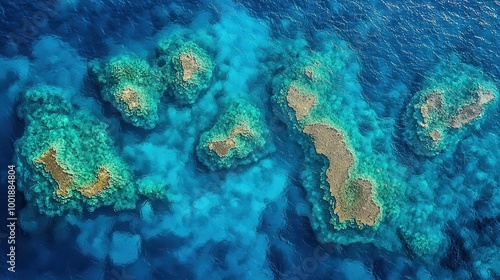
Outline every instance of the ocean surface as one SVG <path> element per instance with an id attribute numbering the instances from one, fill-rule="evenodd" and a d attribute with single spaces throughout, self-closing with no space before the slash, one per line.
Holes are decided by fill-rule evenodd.
<path id="1" fill-rule="evenodd" d="M 494 87 L 500 87 L 500 18 L 500 1 L 409 0 L 297 1 L 233 0 L 207 1 L 51 0 L 29 1 L 1 1 L 0 6 L 0 134 L 1 222 L 8 225 L 8 165 L 16 165 L 15 248 L 15 272 L 9 271 L 10 233 L 3 225 L 0 231 L 0 279 L 392 279 L 500 279 L 500 109 L 493 103 L 458 137 L 437 154 L 427 155 L 416 152 L 413 146 L 418 137 L 406 137 L 413 128 L 408 125 L 413 98 L 448 76 L 451 85 L 487 80 Z M 391 180 L 395 192 L 379 187 L 381 213 L 374 227 L 350 225 L 344 230 L 332 227 L 337 221 L 317 182 L 325 179 L 326 166 L 320 166 L 315 150 L 302 143 L 288 120 L 276 111 L 276 85 L 290 77 L 286 72 L 309 55 L 317 55 L 339 81 L 331 81 L 331 95 L 340 94 L 339 101 L 329 107 L 353 149 L 363 172 L 383 169 L 372 180 Z M 26 136 L 51 130 L 36 125 L 61 119 L 32 113 L 43 106 L 27 97 L 27 90 L 40 85 L 56 86 L 71 106 L 70 113 L 85 112 L 91 119 L 68 117 L 74 129 L 91 129 L 87 137 L 94 139 L 97 123 L 103 124 L 112 147 L 102 155 L 117 157 L 127 171 L 128 185 L 155 187 L 153 196 L 142 188 L 131 207 L 60 206 L 37 189 L 43 178 L 41 169 L 27 166 L 23 156 L 43 147 Z M 92 62 L 104 62 L 127 53 L 150 63 L 155 60 L 159 40 L 172 37 L 188 38 L 204 48 L 213 63 L 213 75 L 193 104 L 182 104 L 169 93 L 161 98 L 154 129 L 132 125 L 104 95 L 104 87 L 92 72 Z M 268 132 L 264 151 L 248 156 L 252 159 L 216 170 L 201 162 L 197 147 L 204 132 L 210 130 L 231 104 L 244 99 L 257 107 Z M 452 74 L 448 61 L 460 61 L 465 70 Z M 85 154 L 100 149 L 80 139 Z"/>

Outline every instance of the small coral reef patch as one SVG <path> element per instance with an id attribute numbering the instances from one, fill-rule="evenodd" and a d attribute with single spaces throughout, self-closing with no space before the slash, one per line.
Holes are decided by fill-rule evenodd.
<path id="1" fill-rule="evenodd" d="M 107 125 L 100 122 L 87 111 L 78 110 L 67 100 L 66 92 L 59 88 L 44 85 L 29 89 L 24 95 L 18 109 L 18 115 L 26 122 L 26 128 L 23 135 L 16 143 L 17 166 L 20 175 L 19 189 L 23 191 L 27 200 L 43 214 L 50 216 L 58 216 L 73 211 L 80 212 L 85 209 L 92 211 L 101 206 L 112 206 L 116 210 L 120 210 L 134 208 L 137 199 L 136 188 L 132 180 L 132 175 L 124 161 L 119 157 L 112 141 L 107 134 Z"/>
<path id="2" fill-rule="evenodd" d="M 231 105 L 227 110 L 217 121 L 212 128 L 201 135 L 197 150 L 198 159 L 211 170 L 216 170 L 242 164 L 246 164 L 257 161 L 267 153 L 268 136 L 269 132 L 259 109 L 247 101 L 240 101 Z"/>
<path id="3" fill-rule="evenodd" d="M 158 109 L 161 97 L 166 89 L 166 82 L 163 78 L 158 69 L 149 65 L 147 61 L 130 55 L 123 55 L 111 58 L 108 62 L 102 63 L 95 61 L 90 64 L 92 73 L 96 76 L 101 88 L 101 92 L 103 99 L 111 103 L 121 114 L 125 121 L 137 127 L 141 127 L 147 129 L 151 129 L 155 127 L 158 121 Z"/>
<path id="4" fill-rule="evenodd" d="M 480 128 L 483 118 L 497 102 L 498 96 L 498 90 L 495 85 L 484 76 L 478 68 L 461 62 L 458 57 L 453 55 L 449 60 L 441 62 L 428 73 L 421 90 L 414 95 L 409 104 L 405 116 L 406 129 L 404 135 L 406 140 L 414 149 L 417 154 L 433 156 L 450 147 L 454 147 L 465 135 L 469 134 L 471 130 Z"/>
<path id="5" fill-rule="evenodd" d="M 214 67 L 212 60 L 205 49 L 201 48 L 198 44 L 193 41 L 188 40 L 184 38 L 167 38 L 159 42 L 157 50 L 157 57 L 158 65 L 161 70 L 164 77 L 168 82 L 170 91 L 180 104 L 193 104 L 203 92 L 207 90 L 210 85 Z"/>

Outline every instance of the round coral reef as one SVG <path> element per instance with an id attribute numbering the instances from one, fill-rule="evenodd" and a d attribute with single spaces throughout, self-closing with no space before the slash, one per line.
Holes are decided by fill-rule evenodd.
<path id="1" fill-rule="evenodd" d="M 484 76 L 478 68 L 461 62 L 457 56 L 453 55 L 449 60 L 442 61 L 429 72 L 420 91 L 415 94 L 408 105 L 405 117 L 406 129 L 404 135 L 406 140 L 414 149 L 417 154 L 432 156 L 446 149 L 454 146 L 466 135 L 475 129 L 480 129 L 483 118 L 497 102 L 498 96 L 498 91 L 495 85 Z"/>
<path id="2" fill-rule="evenodd" d="M 137 127 L 141 127 L 147 129 L 151 129 L 155 127 L 158 121 L 158 109 L 161 97 L 166 89 L 166 82 L 163 78 L 158 69 L 149 65 L 147 61 L 130 55 L 121 55 L 110 59 L 107 63 L 91 62 L 91 70 L 96 76 L 101 88 L 101 92 L 103 99 L 109 102 L 121 113 L 124 120 L 129 123 Z"/>
<path id="3" fill-rule="evenodd" d="M 85 209 L 91 211 L 102 206 L 111 206 L 116 210 L 134 208 L 137 199 L 136 188 L 132 182 L 132 175 L 124 161 L 119 157 L 112 141 L 107 134 L 107 125 L 100 122 L 87 111 L 76 110 L 66 98 L 63 89 L 44 85 L 29 89 L 24 95 L 18 109 L 18 116 L 25 120 L 26 128 L 23 135 L 16 143 L 17 167 L 20 175 L 19 187 L 29 202 L 43 214 L 50 216 L 62 215 L 71 211 L 80 212 Z"/>
<path id="4" fill-rule="evenodd" d="M 184 38 L 174 39 L 167 38 L 159 43 L 157 50 L 157 54 L 158 64 L 165 78 L 168 82 L 171 92 L 178 102 L 182 104 L 193 104 L 203 92 L 207 90 L 210 85 L 214 67 L 214 65 L 206 50 L 193 41 L 187 41 Z"/>
<path id="5" fill-rule="evenodd" d="M 232 166 L 254 162 L 263 157 L 268 151 L 268 145 L 267 141 L 269 132 L 267 128 L 263 117 L 258 108 L 246 101 L 240 101 L 231 105 L 227 110 L 217 121 L 212 128 L 201 135 L 197 150 L 198 159 L 210 169 L 215 170 L 232 167 Z"/>

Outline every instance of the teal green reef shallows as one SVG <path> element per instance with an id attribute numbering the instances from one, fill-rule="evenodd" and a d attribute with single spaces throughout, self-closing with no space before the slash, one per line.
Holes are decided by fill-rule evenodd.
<path id="1" fill-rule="evenodd" d="M 28 201 L 43 214 L 50 216 L 62 215 L 72 211 L 80 212 L 85 209 L 92 211 L 101 206 L 111 206 L 116 210 L 134 208 L 137 199 L 136 190 L 129 168 L 119 156 L 113 146 L 113 141 L 107 136 L 107 125 L 100 122 L 88 112 L 76 110 L 63 95 L 67 93 L 58 88 L 47 86 L 38 86 L 27 91 L 23 97 L 18 109 L 19 117 L 25 120 L 26 126 L 23 136 L 16 143 L 17 165 L 20 176 L 19 186 Z"/>
<path id="2" fill-rule="evenodd" d="M 267 141 L 269 132 L 259 109 L 253 105 L 245 101 L 240 101 L 230 106 L 228 110 L 220 117 L 212 128 L 201 135 L 197 150 L 198 159 L 211 170 L 216 170 L 242 164 L 247 164 L 258 160 L 267 153 Z"/>
<path id="3" fill-rule="evenodd" d="M 214 66 L 212 61 L 206 51 L 193 41 L 185 41 L 185 39 L 172 39 L 168 38 L 160 42 L 157 49 L 158 64 L 165 78 L 168 82 L 170 90 L 176 100 L 182 104 L 193 104 L 198 99 L 199 95 L 207 89 L 210 85 Z"/>
<path id="4" fill-rule="evenodd" d="M 422 89 L 412 97 L 405 116 L 406 121 L 405 138 L 418 154 L 433 156 L 450 147 L 454 147 L 462 138 L 473 130 L 479 130 L 483 120 L 483 116 L 489 112 L 496 105 L 498 98 L 498 91 L 495 85 L 475 67 L 461 62 L 457 56 L 451 56 L 450 60 L 441 62 L 429 72 L 422 85 Z"/>
<path id="5" fill-rule="evenodd" d="M 301 144 L 305 153 L 304 170 L 302 174 L 303 184 L 307 191 L 309 200 L 312 205 L 311 224 L 318 238 L 323 242 L 350 244 L 357 242 L 371 242 L 379 246 L 396 250 L 403 244 L 393 241 L 398 240 L 397 233 L 400 205 L 398 198 L 403 192 L 401 178 L 404 170 L 396 167 L 390 139 L 386 136 L 392 134 L 393 121 L 378 119 L 376 114 L 364 100 L 358 80 L 359 66 L 355 55 L 349 49 L 346 43 L 335 37 L 324 38 L 323 42 L 331 42 L 310 51 L 292 50 L 293 62 L 273 80 L 273 99 L 279 113 L 288 125 L 291 137 Z"/>
<path id="6" fill-rule="evenodd" d="M 103 64 L 96 62 L 91 62 L 91 70 L 96 75 L 101 87 L 101 92 L 103 99 L 109 102 L 121 113 L 124 120 L 129 123 L 137 127 L 141 127 L 147 129 L 151 129 L 155 127 L 158 121 L 158 109 L 161 97 L 166 89 L 166 82 L 158 69 L 149 65 L 147 61 L 130 55 L 121 55 L 110 59 L 107 63 Z"/>

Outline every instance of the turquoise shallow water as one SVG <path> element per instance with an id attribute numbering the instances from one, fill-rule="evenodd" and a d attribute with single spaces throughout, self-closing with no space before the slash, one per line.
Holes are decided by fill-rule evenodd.
<path id="1" fill-rule="evenodd" d="M 125 184 L 118 183 L 123 195 L 90 213 L 93 201 L 62 207 L 34 189 L 50 185 L 40 170 L 29 173 L 18 164 L 16 272 L 11 274 L 2 264 L 1 277 L 7 279 L 111 279 L 493 279 L 500 277 L 499 226 L 500 220 L 498 106 L 487 107 L 481 121 L 474 123 L 445 149 L 432 156 L 416 153 L 409 132 L 407 108 L 435 77 L 452 76 L 453 86 L 477 71 L 494 86 L 498 84 L 500 59 L 497 53 L 500 4 L 494 1 L 457 2 L 449 1 L 306 1 L 302 2 L 240 1 L 140 1 L 44 1 L 36 2 L 1 2 L 0 81 L 3 99 L 1 112 L 2 181 L 6 181 L 7 165 L 24 161 L 19 147 L 31 147 L 20 139 L 45 139 L 25 137 L 38 130 L 30 129 L 27 117 L 46 105 L 26 98 L 26 90 L 41 83 L 61 88 L 60 96 L 72 106 L 45 119 L 65 131 L 76 131 L 96 121 L 106 124 L 106 136 L 95 137 L 97 128 L 88 133 L 97 141 L 76 145 L 75 158 L 90 161 L 93 149 L 103 149 L 96 153 L 124 169 Z M 326 103 L 313 116 L 331 119 L 345 134 L 358 159 L 359 176 L 370 176 L 377 183 L 383 215 L 377 227 L 334 229 L 329 220 L 335 216 L 320 182 L 324 182 L 325 158 L 317 155 L 305 136 L 294 132 L 285 114 L 275 103 L 274 97 L 282 84 L 294 79 L 290 69 L 313 54 L 328 68 L 326 91 L 318 86 Z M 122 54 L 131 54 L 154 66 L 157 42 L 178 36 L 192 40 L 207 52 L 214 65 L 213 76 L 194 104 L 182 104 L 170 87 L 159 101 L 154 128 L 137 127 L 101 96 L 102 86 L 90 70 L 90 61 L 105 61 Z M 237 100 L 249 101 L 259 111 L 269 131 L 262 136 L 266 144 L 251 153 L 256 157 L 214 172 L 197 158 L 196 149 L 202 133 L 211 129 L 223 113 Z M 476 69 L 453 76 L 443 64 L 454 57 Z M 44 202 L 61 211 L 60 216 L 42 211 Z M 7 253 L 7 239 L 0 239 L 2 250 Z M 92 116 L 93 120 L 77 117 L 77 112 Z M 63 120 L 66 115 L 74 130 L 69 130 Z M 41 127 L 41 123 L 38 114 L 32 123 Z M 95 173 L 99 165 L 98 158 L 91 166 Z M 7 192 L 1 192 L 0 199 L 7 201 Z M 0 258 L 5 265 L 8 256 L 3 253 Z M 115 211 L 117 202 L 126 210 Z M 65 139 L 54 132 L 52 139 Z M 82 155 L 77 148 L 86 147 Z M 39 140 L 33 146 L 43 146 Z"/>

